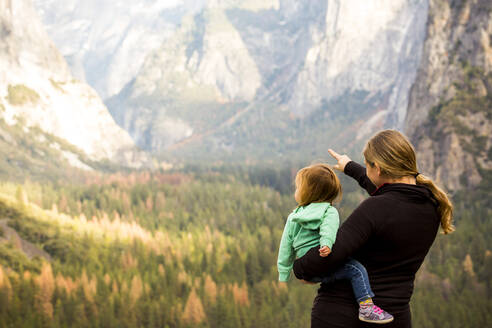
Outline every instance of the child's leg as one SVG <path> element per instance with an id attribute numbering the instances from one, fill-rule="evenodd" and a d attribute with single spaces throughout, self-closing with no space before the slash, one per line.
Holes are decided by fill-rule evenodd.
<path id="1" fill-rule="evenodd" d="M 329 284 L 337 280 L 348 280 L 351 282 L 354 294 L 357 301 L 359 303 L 368 299 L 371 299 L 374 295 L 370 287 L 368 276 L 366 270 L 362 264 L 356 260 L 350 259 L 336 271 L 332 274 L 328 276 L 311 278 L 310 282 L 320 282 Z"/>
<path id="2" fill-rule="evenodd" d="M 334 275 L 336 279 L 343 278 L 350 280 L 355 297 L 360 306 L 359 311 L 359 319 L 366 322 L 377 323 L 387 323 L 393 321 L 393 316 L 375 305 L 372 300 L 374 294 L 371 289 L 367 272 L 364 266 L 359 262 L 351 258 L 349 261 L 345 263 L 341 269 L 337 271 Z"/>
<path id="3" fill-rule="evenodd" d="M 352 288 L 354 292 L 355 297 L 358 303 L 368 300 L 375 296 L 371 289 L 367 272 L 364 266 L 359 262 L 353 259 L 348 260 L 342 268 L 345 272 L 344 271 L 344 276 L 351 281 Z"/>

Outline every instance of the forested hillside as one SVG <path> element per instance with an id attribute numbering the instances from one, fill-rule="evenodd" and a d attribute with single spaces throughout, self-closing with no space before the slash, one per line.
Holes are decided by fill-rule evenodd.
<path id="1" fill-rule="evenodd" d="M 80 185 L 26 182 L 22 185 L 3 183 L 0 188 L 0 223 L 3 233 L 0 244 L 0 327 L 309 327 L 310 310 L 316 288 L 291 281 L 286 287 L 277 283 L 276 253 L 285 218 L 295 205 L 291 193 L 292 170 L 254 169 L 233 168 L 217 170 L 187 170 L 171 173 L 141 173 L 88 176 Z M 456 206 L 457 233 L 448 236 L 440 235 L 418 276 L 412 306 L 415 327 L 486 327 L 492 308 L 490 278 L 492 274 L 490 200 L 480 195 L 455 195 Z M 339 206 L 342 219 L 366 196 L 353 183 L 344 179 L 345 198 Z M 30 257 L 40 251 L 47 256 Z M 10 228 L 18 232 L 19 236 L 12 236 Z"/>

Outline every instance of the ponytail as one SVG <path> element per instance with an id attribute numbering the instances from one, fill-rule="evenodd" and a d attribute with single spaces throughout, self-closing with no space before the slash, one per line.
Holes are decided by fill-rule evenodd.
<path id="1" fill-rule="evenodd" d="M 440 217 L 441 223 L 441 227 L 444 234 L 448 234 L 454 232 L 455 228 L 452 222 L 453 212 L 453 206 L 451 202 L 445 192 L 437 186 L 434 183 L 431 179 L 419 173 L 416 177 L 416 183 L 419 185 L 423 185 L 429 188 L 432 193 L 438 204 L 438 213 Z"/>
<path id="2" fill-rule="evenodd" d="M 417 184 L 427 186 L 432 193 L 438 205 L 437 211 L 441 221 L 441 226 L 444 234 L 448 234 L 454 231 L 455 228 L 452 223 L 453 209 L 453 205 L 444 191 L 434 184 L 431 179 L 418 173 L 416 157 L 415 151 L 409 140 L 402 134 L 395 130 L 383 130 L 374 135 L 366 144 L 363 154 L 368 163 L 377 163 L 381 169 L 382 173 L 388 177 L 393 178 L 399 178 L 407 176 L 414 176 Z"/>

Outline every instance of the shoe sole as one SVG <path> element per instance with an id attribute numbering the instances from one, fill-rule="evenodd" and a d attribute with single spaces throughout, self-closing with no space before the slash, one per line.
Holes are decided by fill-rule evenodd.
<path id="1" fill-rule="evenodd" d="M 378 321 L 370 320 L 366 319 L 360 316 L 359 315 L 359 320 L 365 322 L 379 324 L 384 324 L 392 322 L 394 319 L 393 317 L 389 319 L 383 320 L 376 320 Z"/>

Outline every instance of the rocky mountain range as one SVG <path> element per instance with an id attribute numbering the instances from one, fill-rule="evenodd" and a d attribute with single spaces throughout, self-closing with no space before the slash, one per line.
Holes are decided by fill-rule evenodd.
<path id="1" fill-rule="evenodd" d="M 491 105 L 492 29 L 491 4 L 487 1 L 342 1 L 321 0 L 301 2 L 287 0 L 255 1 L 218 0 L 210 1 L 136 1 L 132 3 L 88 2 L 35 0 L 35 5 L 49 31 L 77 76 L 90 82 L 105 99 L 115 121 L 127 131 L 139 146 L 170 160 L 235 160 L 250 162 L 290 158 L 320 158 L 328 145 L 356 149 L 370 132 L 385 127 L 397 128 L 405 131 L 416 145 L 423 172 L 433 176 L 450 190 L 478 187 L 487 181 L 491 167 Z M 44 86 L 62 94 L 83 93 L 77 89 L 82 83 L 74 81 L 59 54 L 51 43 L 42 41 L 50 50 L 39 48 L 34 52 L 51 55 L 40 56 L 30 73 L 41 70 L 57 72 L 53 76 L 44 74 Z M 3 115 L 7 121 L 28 105 L 11 105 L 9 93 L 21 92 L 30 104 L 44 101 L 43 88 L 8 79 L 3 72 L 6 88 Z M 12 57 L 24 63 L 35 55 L 25 51 Z M 41 122 L 44 116 L 37 112 L 25 116 Z M 4 23 L 4 35 L 10 35 L 8 24 Z M 79 146 L 89 153 L 91 149 L 79 141 Z M 30 34 L 46 41 L 46 35 Z M 56 112 L 57 116 L 63 121 L 63 112 Z M 91 93 L 90 99 L 98 99 L 96 93 Z M 106 19 L 110 12 L 114 20 Z"/>
<path id="2" fill-rule="evenodd" d="M 319 123 L 317 129 L 333 131 L 332 136 L 340 134 L 338 118 L 345 112 L 359 112 L 360 116 L 350 128 L 359 138 L 382 126 L 402 127 L 406 111 L 409 89 L 414 80 L 420 57 L 427 14 L 427 1 L 335 1 L 319 0 L 304 2 L 285 0 L 260 1 L 254 0 L 243 1 L 227 0 L 175 2 L 165 8 L 157 1 L 142 1 L 116 5 L 115 9 L 104 11 L 105 4 L 65 5 L 65 1 L 36 0 L 36 5 L 58 46 L 73 65 L 71 70 L 78 71 L 83 66 L 87 80 L 90 73 L 106 84 L 91 83 L 103 97 L 112 96 L 105 101 L 117 122 L 128 131 L 138 145 L 145 149 L 172 157 L 194 154 L 205 144 L 212 158 L 220 158 L 224 154 L 243 154 L 251 151 L 250 143 L 266 150 L 250 157 L 262 157 L 269 152 L 268 140 L 275 137 L 279 155 L 295 152 L 300 142 L 285 145 L 284 139 L 294 135 L 303 136 L 300 130 L 313 120 Z M 162 43 L 158 48 L 147 47 L 147 38 L 152 38 L 159 26 Z M 131 55 L 132 60 L 126 71 L 113 67 L 127 61 Z M 83 65 L 73 63 L 73 54 L 84 57 Z M 265 135 L 265 131 L 277 130 L 277 122 L 282 122 L 282 131 Z M 83 16 L 83 20 L 55 19 L 63 14 L 70 18 Z M 244 132 L 238 133 L 238 122 L 249 125 Z M 135 42 L 135 31 L 141 31 L 141 42 Z M 103 33 L 96 32 L 106 24 L 113 24 Z M 121 87 L 122 81 L 127 84 L 116 94 L 112 94 Z M 150 8 L 155 8 L 153 16 L 149 16 Z M 346 140 L 344 136 L 335 136 L 339 140 Z M 142 61 L 137 73 L 134 68 Z M 104 12 L 113 19 L 105 19 Z M 76 43 L 70 35 L 77 35 Z"/>
<path id="3" fill-rule="evenodd" d="M 149 161 L 148 155 L 138 150 L 130 136 L 116 124 L 98 95 L 90 86 L 73 78 L 64 59 L 46 33 L 36 12 L 29 0 L 0 0 L 0 33 L 2 41 L 0 48 L 0 116 L 5 124 L 12 126 L 17 125 L 25 131 L 40 129 L 38 138 L 40 142 L 48 142 L 49 137 L 43 134 L 51 135 L 64 139 L 87 155 L 89 159 L 99 161 L 108 159 L 118 163 L 138 167 Z M 59 143 L 53 142 L 48 146 L 61 150 L 63 155 L 72 165 L 85 169 L 90 169 L 78 154 L 62 149 Z M 6 127 L 0 134 L 4 142 L 11 143 L 16 141 Z M 18 143 L 15 147 L 20 148 Z"/>

